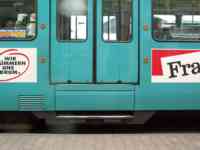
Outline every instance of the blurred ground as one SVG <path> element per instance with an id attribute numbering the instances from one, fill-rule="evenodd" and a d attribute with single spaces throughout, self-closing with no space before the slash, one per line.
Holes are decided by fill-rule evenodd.
<path id="1" fill-rule="evenodd" d="M 0 149 L 3 150 L 62 150 L 200 150 L 200 134 L 196 133 L 146 133 L 144 134 L 140 133 L 134 134 L 0 134 Z"/>
<path id="2" fill-rule="evenodd" d="M 0 138 L 0 150 L 200 150 L 200 121 L 199 112 L 175 113 L 163 112 L 159 113 L 147 123 L 144 125 L 104 124 L 100 123 L 76 124 L 55 124 L 49 128 L 42 125 L 35 125 L 33 130 L 31 126 L 33 122 L 27 120 L 27 118 L 20 116 L 20 114 L 14 117 L 10 117 L 11 122 L 5 124 L 1 124 L 0 129 L 1 129 Z M 5 116 L 1 118 L 1 121 L 5 120 Z M 34 118 L 31 119 L 35 120 Z"/>

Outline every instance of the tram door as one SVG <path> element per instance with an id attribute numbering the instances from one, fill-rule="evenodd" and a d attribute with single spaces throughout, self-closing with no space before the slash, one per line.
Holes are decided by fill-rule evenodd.
<path id="1" fill-rule="evenodd" d="M 51 42 L 51 78 L 52 82 L 57 84 L 96 83 L 112 83 L 116 84 L 137 83 L 138 79 L 138 5 L 137 0 L 63 0 L 51 1 L 51 36 L 50 34 Z"/>

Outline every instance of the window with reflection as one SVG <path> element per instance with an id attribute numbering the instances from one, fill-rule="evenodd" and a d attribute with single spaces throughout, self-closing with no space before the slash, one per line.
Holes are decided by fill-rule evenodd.
<path id="1" fill-rule="evenodd" d="M 200 39 L 200 0 L 153 0 L 153 5 L 152 3 L 153 9 L 153 35 L 154 39 L 164 41 L 199 41 Z"/>
<path id="2" fill-rule="evenodd" d="M 58 40 L 63 41 L 73 41 L 86 40 L 87 38 L 87 0 L 57 0 L 57 8 L 57 34 Z"/>
<path id="3" fill-rule="evenodd" d="M 0 0 L 0 40 L 29 40 L 33 39 L 36 35 L 36 0 Z"/>
<path id="4" fill-rule="evenodd" d="M 122 42 L 126 42 L 130 40 L 132 35 L 132 1 L 130 0 L 103 0 L 103 37 L 104 41 L 111 41 Z"/>

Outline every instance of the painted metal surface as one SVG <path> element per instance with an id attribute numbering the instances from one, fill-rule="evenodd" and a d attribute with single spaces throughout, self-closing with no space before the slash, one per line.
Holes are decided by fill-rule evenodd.
<path id="1" fill-rule="evenodd" d="M 44 102 L 44 109 L 42 110 L 54 110 L 53 87 L 54 86 L 49 85 L 49 79 L 48 81 L 49 73 L 49 63 L 41 64 L 38 61 L 37 67 L 37 83 L 1 83 L 0 86 L 0 109 L 1 111 L 5 111 L 9 110 L 14 111 L 20 110 L 19 103 L 19 97 L 21 96 L 30 95 L 35 96 L 42 95 L 47 98 Z M 38 27 L 37 32 L 37 37 L 35 40 L 31 41 L 0 41 L 0 47 L 3 48 L 37 48 L 38 51 L 37 56 L 37 62 L 40 57 L 44 57 L 48 59 L 49 57 L 49 40 L 48 40 L 50 28 L 49 21 L 49 11 L 48 13 L 49 5 L 49 1 L 47 0 L 38 0 L 37 13 L 38 25 L 42 24 L 46 24 L 47 28 L 44 30 L 42 30 Z M 49 62 L 49 60 L 46 61 Z M 45 10 L 44 8 L 45 5 Z"/>
<path id="2" fill-rule="evenodd" d="M 132 18 L 133 22 L 132 26 L 133 34 L 131 39 L 127 42 L 107 42 L 103 41 L 102 32 L 103 27 L 102 26 L 102 18 L 103 20 L 102 13 L 103 8 L 102 4 L 102 1 L 97 1 L 97 55 L 97 78 L 98 82 L 109 83 L 117 83 L 119 80 L 123 83 L 137 83 L 138 81 L 138 62 L 139 53 L 138 55 L 139 50 L 138 23 L 138 0 L 134 0 L 133 2 L 132 0 Z"/>
<path id="3" fill-rule="evenodd" d="M 101 38 L 101 1 L 97 1 L 97 45 L 97 81 L 102 82 L 115 82 L 120 80 L 128 84 L 96 84 L 92 83 L 92 55 L 93 21 L 92 23 L 93 7 L 93 1 L 89 0 L 89 13 L 88 26 L 89 24 L 88 40 L 84 43 L 59 43 L 56 39 L 56 1 L 38 0 L 38 26 L 45 23 L 46 27 L 44 30 L 38 28 L 38 34 L 36 39 L 32 41 L 0 41 L 0 48 L 37 48 L 38 52 L 37 56 L 38 64 L 37 71 L 38 79 L 37 83 L 24 83 L 0 84 L 0 111 L 7 111 L 9 110 L 16 111 L 20 110 L 19 104 L 20 97 L 33 96 L 29 104 L 33 103 L 35 97 L 40 96 L 44 97 L 43 106 L 43 111 L 54 111 L 56 110 L 69 111 L 76 110 L 74 111 L 85 110 L 89 111 L 96 110 L 118 110 L 122 111 L 145 110 L 196 110 L 200 109 L 200 91 L 199 93 L 200 85 L 197 83 L 184 83 L 180 84 L 172 83 L 152 83 L 151 64 L 151 48 L 164 49 L 200 49 L 200 43 L 194 42 L 157 42 L 152 39 L 152 32 L 151 25 L 152 21 L 151 12 L 151 0 L 139 0 L 140 4 L 135 0 L 133 4 L 134 22 L 133 26 L 134 30 L 134 35 L 133 40 L 129 43 L 104 43 Z M 65 84 L 69 80 L 84 84 Z M 40 63 L 40 57 L 47 58 L 46 63 Z M 144 25 L 148 25 L 149 29 L 144 31 Z"/>
<path id="4" fill-rule="evenodd" d="M 57 21 L 57 2 L 56 0 L 52 0 L 51 3 L 51 34 L 50 32 L 51 42 L 51 79 L 53 83 L 66 83 L 69 81 L 73 83 L 90 83 L 92 82 L 93 68 L 93 18 L 93 0 L 88 0 L 88 11 L 87 26 L 88 24 L 87 31 L 87 40 L 85 41 L 58 41 L 57 36 L 57 31 L 56 27 Z"/>
<path id="5" fill-rule="evenodd" d="M 151 78 L 151 63 L 143 64 L 143 58 L 148 57 L 151 61 L 151 48 L 160 49 L 179 49 L 192 50 L 190 49 L 198 50 L 200 47 L 200 42 L 160 42 L 153 40 L 152 35 L 152 31 L 151 27 L 147 32 L 143 32 L 143 25 L 147 24 L 150 28 L 152 24 L 152 4 L 151 0 L 145 1 L 147 0 L 141 0 L 140 3 L 140 25 L 141 23 L 140 30 L 140 85 L 136 89 L 136 102 L 135 109 L 138 110 L 198 110 L 200 107 L 200 103 L 199 99 L 200 95 L 199 91 L 200 87 L 199 83 L 152 83 Z"/>
<path id="6" fill-rule="evenodd" d="M 113 111 L 117 111 L 132 110 L 134 105 L 134 92 L 130 91 L 57 91 L 56 94 L 56 110 L 61 111 L 65 110 L 74 111 L 85 111 L 89 110 L 104 111 L 109 111 L 107 110 Z"/>

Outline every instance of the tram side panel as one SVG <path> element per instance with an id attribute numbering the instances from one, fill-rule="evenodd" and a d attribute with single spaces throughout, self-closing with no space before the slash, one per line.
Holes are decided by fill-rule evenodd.
<path id="1" fill-rule="evenodd" d="M 141 49 L 140 50 L 141 54 L 140 69 L 141 85 L 137 87 L 136 94 L 136 110 L 200 110 L 200 91 L 199 93 L 200 85 L 200 46 L 199 41 L 200 37 L 199 30 L 200 24 L 198 23 L 200 13 L 199 8 L 200 2 L 196 0 L 194 8 L 191 8 L 191 2 L 169 0 L 171 1 L 148 0 L 150 1 L 141 0 L 140 9 L 141 20 L 140 35 L 141 39 L 140 45 Z M 148 27 L 148 29 L 144 31 L 144 27 Z M 173 3 L 176 5 L 166 5 Z M 193 15 L 192 11 L 195 11 L 195 15 Z"/>
<path id="2" fill-rule="evenodd" d="M 41 1 L 31 0 L 22 1 L 18 7 L 18 0 L 12 1 L 0 1 L 0 8 L 2 13 L 0 13 L 0 111 L 37 111 L 54 110 L 53 89 L 49 84 L 49 11 L 45 11 L 49 9 L 49 1 L 45 0 Z M 10 3 L 10 5 L 5 5 L 5 3 Z M 45 9 L 42 7 L 45 6 Z"/>

